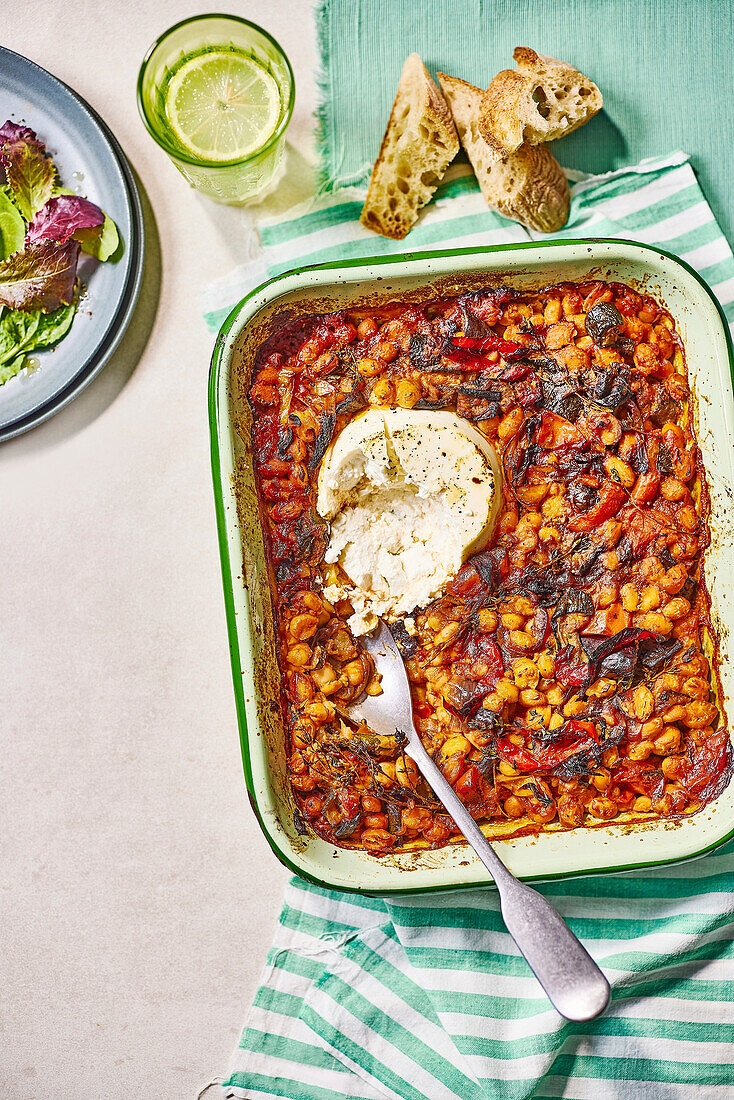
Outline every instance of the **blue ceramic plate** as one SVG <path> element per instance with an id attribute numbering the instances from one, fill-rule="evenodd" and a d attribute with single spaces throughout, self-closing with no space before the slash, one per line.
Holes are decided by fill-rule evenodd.
<path id="1" fill-rule="evenodd" d="M 6 118 L 25 123 L 35 130 L 53 157 L 62 184 L 100 205 L 116 222 L 122 243 L 113 260 L 101 263 L 82 253 L 78 272 L 86 291 L 70 330 L 56 348 L 37 353 L 38 367 L 31 373 L 25 370 L 0 387 L 0 441 L 22 433 L 54 414 L 76 396 L 105 365 L 117 345 L 132 314 L 140 286 L 144 247 L 142 214 L 139 195 L 129 165 L 115 138 L 89 105 L 62 82 L 22 56 L 0 47 L 0 125 Z"/>

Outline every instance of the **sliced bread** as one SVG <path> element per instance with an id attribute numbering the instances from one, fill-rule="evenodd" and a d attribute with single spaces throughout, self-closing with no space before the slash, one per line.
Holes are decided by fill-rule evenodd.
<path id="1" fill-rule="evenodd" d="M 482 193 L 489 205 L 504 216 L 540 232 L 554 232 L 561 228 L 568 219 L 570 200 L 569 186 L 563 171 L 545 146 L 522 145 L 514 154 L 498 157 L 479 133 L 478 124 L 483 94 L 482 90 L 460 79 L 438 72 L 439 83 L 452 112 L 461 143 L 465 150 L 477 177 Z"/>
<path id="2" fill-rule="evenodd" d="M 407 59 L 403 67 L 395 99 L 379 153 L 372 172 L 367 197 L 359 220 L 366 228 L 389 238 L 403 239 L 417 219 L 419 210 L 429 201 L 447 168 L 459 150 L 459 143 L 450 111 L 438 88 L 425 68 L 418 54 L 413 52 Z"/>
<path id="3" fill-rule="evenodd" d="M 517 47 L 513 54 L 518 71 L 504 70 L 497 74 L 484 94 L 479 125 L 480 133 L 498 155 L 514 153 L 523 142 L 534 145 L 554 140 L 572 132 L 584 124 L 600 110 L 603 104 L 602 96 L 597 86 L 571 65 L 553 58 L 539 54 L 527 47 Z"/>

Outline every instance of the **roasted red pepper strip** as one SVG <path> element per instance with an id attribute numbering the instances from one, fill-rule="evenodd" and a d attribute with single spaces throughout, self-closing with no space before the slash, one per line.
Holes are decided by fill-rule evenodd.
<path id="1" fill-rule="evenodd" d="M 726 728 L 718 730 L 700 746 L 694 747 L 684 770 L 680 778 L 683 785 L 693 797 L 708 801 L 717 796 L 725 787 L 731 776 L 733 768 L 731 743 Z"/>
<path id="2" fill-rule="evenodd" d="M 522 345 L 504 339 L 494 334 L 490 334 L 482 338 L 458 337 L 452 337 L 452 342 L 456 347 L 483 352 L 493 350 L 497 351 L 502 355 L 509 355 L 522 350 Z"/>
<path id="3" fill-rule="evenodd" d="M 584 532 L 590 531 L 617 512 L 622 504 L 627 499 L 627 494 L 624 488 L 608 481 L 601 489 L 597 502 L 586 512 L 573 518 L 569 524 L 569 530 Z"/>
<path id="4" fill-rule="evenodd" d="M 568 655 L 559 655 L 555 663 L 555 679 L 565 687 L 580 687 L 588 681 L 589 670 L 587 662 L 579 651 L 573 649 L 569 646 L 565 648 L 571 651 Z"/>
<path id="5" fill-rule="evenodd" d="M 557 767 L 573 756 L 598 745 L 599 741 L 597 729 L 592 722 L 572 720 L 567 723 L 562 740 L 552 745 L 532 750 L 514 744 L 506 737 L 499 738 L 495 743 L 498 753 L 520 771 L 534 771 L 540 769 L 549 770 Z"/>

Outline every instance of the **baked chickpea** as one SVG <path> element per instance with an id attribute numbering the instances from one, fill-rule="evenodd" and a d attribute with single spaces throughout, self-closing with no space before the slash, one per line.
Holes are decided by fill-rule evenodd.
<path id="1" fill-rule="evenodd" d="M 311 651 L 308 645 L 304 643 L 300 643 L 291 647 L 287 652 L 286 659 L 289 664 L 296 668 L 302 667 L 309 663 L 311 659 Z"/>
<path id="2" fill-rule="evenodd" d="M 540 692 L 531 688 L 520 690 L 519 702 L 525 707 L 536 707 L 545 704 L 546 700 L 545 696 Z"/>
<path id="3" fill-rule="evenodd" d="M 501 441 L 507 440 L 517 432 L 523 420 L 523 412 L 521 408 L 515 408 L 503 417 L 498 427 L 498 435 Z"/>
<path id="4" fill-rule="evenodd" d="M 589 812 L 594 816 L 603 820 L 609 820 L 617 816 L 618 812 L 618 807 L 615 801 L 607 797 L 601 796 L 591 800 L 589 804 Z"/>
<path id="5" fill-rule="evenodd" d="M 519 695 L 519 688 L 507 678 L 503 676 L 497 683 L 494 690 L 503 702 L 517 702 Z"/>
<path id="6" fill-rule="evenodd" d="M 513 663 L 512 670 L 514 680 L 516 685 L 521 689 L 536 688 L 540 678 L 540 671 L 537 664 L 529 658 L 519 658 Z"/>
<path id="7" fill-rule="evenodd" d="M 673 595 L 680 591 L 687 579 L 687 570 L 684 565 L 680 564 L 671 567 L 658 581 L 658 587 L 669 595 Z"/>
<path id="8" fill-rule="evenodd" d="M 627 583 L 622 586 L 620 590 L 621 603 L 624 609 L 629 612 L 633 612 L 637 609 L 639 602 L 639 595 L 637 589 L 633 584 Z"/>
<path id="9" fill-rule="evenodd" d="M 642 613 L 655 610 L 660 606 L 661 600 L 661 596 L 659 588 L 655 585 L 649 585 L 642 590 L 638 603 L 637 610 Z"/>
<path id="10" fill-rule="evenodd" d="M 574 828 L 580 825 L 584 818 L 584 809 L 582 804 L 575 798 L 571 795 L 562 795 L 557 802 L 558 815 L 561 823 L 567 827 Z"/>
<path id="11" fill-rule="evenodd" d="M 489 608 L 481 608 L 478 613 L 478 624 L 481 631 L 488 633 L 493 633 L 497 628 L 499 620 L 497 614 Z"/>
<path id="12" fill-rule="evenodd" d="M 655 753 L 662 756 L 666 756 L 677 751 L 680 745 L 681 735 L 678 727 L 671 725 L 665 725 L 660 735 L 654 740 L 653 747 Z"/>
<path id="13" fill-rule="evenodd" d="M 292 638 L 297 641 L 302 641 L 313 636 L 318 628 L 318 618 L 312 614 L 296 614 L 290 621 L 288 625 L 288 631 Z"/>
<path id="14" fill-rule="evenodd" d="M 389 405 L 392 399 L 393 389 L 391 381 L 387 379 L 381 378 L 376 381 L 371 390 L 368 398 L 369 404 L 380 405 Z"/>
<path id="15" fill-rule="evenodd" d="M 690 613 L 691 607 L 690 603 L 684 598 L 680 597 L 676 597 L 668 602 L 662 609 L 666 617 L 674 622 L 676 622 Z"/>
<path id="16" fill-rule="evenodd" d="M 619 457 L 610 453 L 604 460 L 604 467 L 606 471 L 612 479 L 617 481 L 627 489 L 631 489 L 635 482 L 636 476 L 631 467 Z"/>
<path id="17" fill-rule="evenodd" d="M 357 360 L 356 367 L 357 371 L 364 377 L 374 377 L 381 373 L 383 366 L 375 358 L 364 357 Z"/>
<path id="18" fill-rule="evenodd" d="M 524 617 L 515 613 L 505 613 L 500 616 L 500 620 L 502 624 L 507 630 L 518 631 L 523 628 L 525 621 Z"/>
<path id="19" fill-rule="evenodd" d="M 377 345 L 375 353 L 382 364 L 391 362 L 397 357 L 398 351 L 396 344 L 388 340 L 381 340 Z"/>
<path id="20" fill-rule="evenodd" d="M 400 379 L 396 385 L 396 402 L 398 406 L 406 408 L 412 408 L 420 398 L 421 391 L 419 383 L 409 379 Z"/>
<path id="21" fill-rule="evenodd" d="M 640 721 L 646 721 L 652 714 L 654 707 L 654 698 L 653 694 L 646 685 L 640 684 L 635 690 L 633 696 L 633 709 L 634 717 Z"/>
<path id="22" fill-rule="evenodd" d="M 377 325 L 374 319 L 370 318 L 365 318 L 357 325 L 357 334 L 360 339 L 365 339 L 373 335 L 377 332 Z"/>
<path id="23" fill-rule="evenodd" d="M 689 498 L 689 491 L 685 483 L 673 477 L 665 477 L 661 484 L 661 494 L 663 498 L 669 501 L 678 501 Z"/>
<path id="24" fill-rule="evenodd" d="M 407 756 L 401 756 L 396 760 L 395 769 L 395 776 L 400 786 L 405 787 L 414 787 L 420 778 L 418 770 L 412 759 Z"/>
<path id="25" fill-rule="evenodd" d="M 642 740 L 630 745 L 628 752 L 628 758 L 633 761 L 642 761 L 648 759 L 653 750 L 653 742 L 649 740 Z"/>
<path id="26" fill-rule="evenodd" d="M 434 645 L 438 647 L 446 646 L 452 643 L 458 635 L 460 627 L 458 622 L 454 621 L 450 621 L 441 628 L 434 640 Z"/>
<path id="27" fill-rule="evenodd" d="M 636 616 L 636 624 L 642 629 L 665 635 L 671 633 L 673 623 L 665 615 L 653 612 Z"/>

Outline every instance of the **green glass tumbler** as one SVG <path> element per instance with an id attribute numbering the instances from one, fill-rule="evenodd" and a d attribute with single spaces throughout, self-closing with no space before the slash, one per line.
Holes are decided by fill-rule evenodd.
<path id="1" fill-rule="evenodd" d="M 217 14 L 197 16 L 178 23 L 159 37 L 147 52 L 140 70 L 137 93 L 139 110 L 146 128 L 176 167 L 196 190 L 220 203 L 239 204 L 257 199 L 274 184 L 283 157 L 286 130 L 292 114 L 295 97 L 295 85 L 290 62 L 278 43 L 264 30 L 248 20 L 230 15 Z M 208 159 L 182 140 L 171 114 L 172 84 L 184 67 L 197 67 L 200 63 L 229 56 L 238 64 L 248 66 L 264 86 L 273 90 L 272 123 L 253 149 L 228 159 L 225 149 L 217 159 Z"/>

